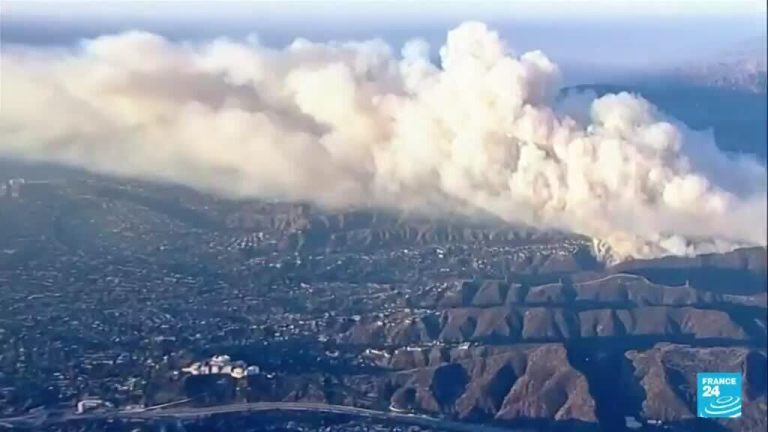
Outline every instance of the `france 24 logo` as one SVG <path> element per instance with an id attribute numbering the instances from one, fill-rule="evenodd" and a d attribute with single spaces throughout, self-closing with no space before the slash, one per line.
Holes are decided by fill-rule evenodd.
<path id="1" fill-rule="evenodd" d="M 698 417 L 707 418 L 735 418 L 741 416 L 742 408 L 742 377 L 740 373 L 697 373 L 697 413 Z"/>

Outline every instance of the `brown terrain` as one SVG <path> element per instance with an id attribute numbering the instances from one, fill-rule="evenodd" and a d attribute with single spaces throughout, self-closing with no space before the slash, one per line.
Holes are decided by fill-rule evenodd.
<path id="1" fill-rule="evenodd" d="M 754 248 L 688 258 L 673 257 L 625 262 L 606 269 L 594 261 L 576 239 L 573 247 L 558 250 L 538 249 L 538 253 L 522 253 L 510 262 L 511 271 L 505 279 L 432 279 L 425 288 L 403 299 L 399 306 L 349 319 L 327 318 L 326 331 L 341 347 L 358 347 L 377 371 L 358 374 L 344 374 L 331 380 L 304 376 L 276 385 L 294 390 L 263 397 L 379 406 L 386 400 L 390 409 L 513 425 L 535 425 L 544 430 L 625 430 L 625 417 L 634 417 L 648 430 L 707 430 L 758 431 L 766 428 L 766 248 Z M 344 246 L 386 248 L 391 239 L 396 244 L 482 243 L 488 247 L 501 243 L 538 247 L 536 234 L 443 229 L 414 226 L 404 222 L 378 228 L 373 220 L 354 222 L 354 216 L 327 219 L 302 218 L 298 228 L 293 220 L 291 248 L 313 247 L 325 251 Z M 731 371 L 743 373 L 745 389 L 742 419 L 715 421 L 695 418 L 695 373 Z M 327 391 L 338 386 L 346 390 L 339 392 Z"/>

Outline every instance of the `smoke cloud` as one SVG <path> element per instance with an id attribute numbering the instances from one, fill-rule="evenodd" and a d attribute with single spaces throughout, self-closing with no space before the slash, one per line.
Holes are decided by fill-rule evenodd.
<path id="1" fill-rule="evenodd" d="M 3 57 L 0 121 L 0 155 L 66 163 L 105 173 L 175 182 L 231 196 L 307 200 L 327 206 L 384 206 L 397 208 L 491 214 L 511 223 L 567 230 L 592 237 L 605 252 L 620 258 L 722 251 L 745 245 L 766 243 L 766 168 L 755 160 L 720 153 L 710 134 L 693 132 L 661 114 L 643 98 L 625 93 L 593 98 L 583 94 L 556 101 L 560 79 L 559 68 L 540 51 L 513 56 L 496 33 L 472 21 L 449 32 L 437 66 L 429 61 L 430 48 L 424 41 L 412 40 L 398 53 L 382 41 L 315 43 L 300 38 L 279 51 L 261 45 L 255 37 L 242 41 L 219 39 L 203 44 L 176 43 L 150 33 L 132 32 L 86 40 L 74 49 L 53 50 L 29 47 L 6 47 Z"/>

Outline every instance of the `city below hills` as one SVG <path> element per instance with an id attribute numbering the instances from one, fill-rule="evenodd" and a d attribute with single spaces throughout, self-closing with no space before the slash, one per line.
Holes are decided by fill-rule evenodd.
<path id="1" fill-rule="evenodd" d="M 623 430 L 758 431 L 766 428 L 766 248 L 758 247 L 694 257 L 668 257 L 606 265 L 593 257 L 590 239 L 561 233 L 454 220 L 433 220 L 368 211 L 329 211 L 302 204 L 226 200 L 175 187 L 105 179 L 77 173 L 57 180 L 14 182 L 0 198 L 0 348 L 0 425 L 49 431 L 132 430 L 204 430 L 216 427 L 247 429 L 248 418 L 256 417 L 265 430 L 294 421 L 295 430 L 317 430 L 317 421 L 334 430 L 354 430 L 354 424 L 391 430 L 414 418 L 408 430 L 454 430 L 455 424 L 480 424 L 513 430 Z M 743 417 L 715 421 L 695 417 L 696 372 L 741 372 L 744 383 Z M 330 408 L 314 416 L 279 410 L 315 409 L 317 403 Z M 444 419 L 444 425 L 417 420 L 421 418 Z M 189 416 L 192 407 L 210 415 Z"/>

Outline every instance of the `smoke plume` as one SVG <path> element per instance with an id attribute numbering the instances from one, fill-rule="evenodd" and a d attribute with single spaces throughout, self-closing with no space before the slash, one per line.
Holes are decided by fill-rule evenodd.
<path id="1" fill-rule="evenodd" d="M 558 67 L 539 51 L 513 56 L 496 33 L 473 21 L 450 31 L 440 53 L 441 65 L 430 63 L 430 47 L 420 40 L 409 41 L 398 54 L 383 41 L 314 43 L 300 38 L 281 50 L 264 47 L 254 37 L 243 41 L 220 39 L 202 44 L 176 43 L 146 32 L 131 32 L 86 40 L 73 50 L 7 46 L 3 54 L 0 123 L 0 155 L 66 163 L 105 173 L 175 182 L 231 196 L 307 200 L 327 206 L 370 206 L 490 214 L 512 223 L 567 230 L 592 237 L 618 257 L 642 257 L 727 250 L 739 246 L 766 243 L 766 168 L 756 161 L 719 152 L 710 134 L 693 132 L 663 116 L 643 98 L 625 93 L 593 98 L 580 94 L 557 102 L 560 78 Z"/>

